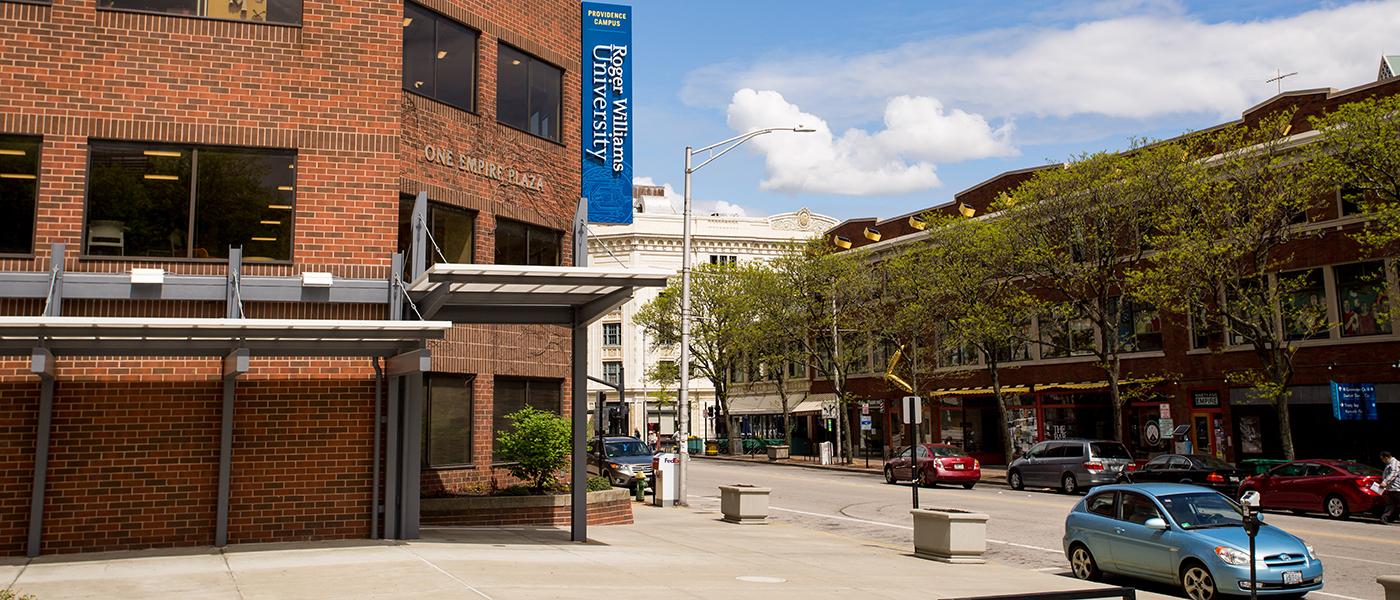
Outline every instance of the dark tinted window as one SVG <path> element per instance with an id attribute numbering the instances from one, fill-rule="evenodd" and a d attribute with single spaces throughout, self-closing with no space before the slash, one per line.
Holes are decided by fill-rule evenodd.
<path id="1" fill-rule="evenodd" d="M 1139 524 L 1145 524 L 1147 520 L 1161 516 L 1155 504 L 1145 496 L 1131 492 L 1123 492 L 1121 496 L 1122 519 L 1129 522 Z"/>
<path id="2" fill-rule="evenodd" d="M 478 36 L 476 32 L 450 19 L 412 3 L 405 3 L 404 8 L 403 33 L 403 89 L 470 111 L 474 109 L 474 89 Z"/>
<path id="3" fill-rule="evenodd" d="M 495 434 L 510 429 L 510 423 L 506 416 L 528 406 L 543 411 L 561 414 L 562 406 L 561 381 L 497 377 L 494 382 L 493 397 L 493 449 L 499 449 L 499 444 Z"/>
<path id="4" fill-rule="evenodd" d="M 561 92 L 563 72 L 557 68 L 509 46 L 498 45 L 497 98 L 497 118 L 500 122 L 542 137 L 556 141 L 561 139 L 559 118 L 561 109 Z"/>
<path id="5" fill-rule="evenodd" d="M 164 13 L 166 14 L 286 24 L 300 24 L 302 13 L 302 0 L 296 0 L 124 0 L 98 0 L 98 8 Z"/>
<path id="6" fill-rule="evenodd" d="M 84 247 L 86 255 L 188 258 L 227 258 L 230 246 L 242 246 L 244 261 L 290 261 L 296 174 L 293 153 L 246 149 L 210 148 L 92 141 Z"/>
<path id="7" fill-rule="evenodd" d="M 649 448 L 642 442 L 635 440 L 608 442 L 605 444 L 606 448 L 606 456 L 610 458 L 618 457 L 639 456 L 649 456 L 652 454 Z"/>
<path id="8" fill-rule="evenodd" d="M 1166 469 L 1172 457 L 1169 455 L 1163 455 L 1152 459 L 1143 466 L 1143 470 L 1147 470 Z"/>
<path id="9" fill-rule="evenodd" d="M 0 136 L 0 253 L 29 254 L 33 252 L 35 216 L 42 139 L 34 137 Z"/>
<path id="10" fill-rule="evenodd" d="M 1094 457 L 1102 459 L 1124 459 L 1131 460 L 1131 455 L 1126 448 L 1121 443 L 1113 442 L 1091 442 L 1091 451 Z"/>
<path id="11" fill-rule="evenodd" d="M 1062 448 L 1060 456 L 1067 458 L 1084 458 L 1084 448 L 1083 444 L 1077 443 L 1067 444 Z"/>
<path id="12" fill-rule="evenodd" d="M 495 238 L 496 247 L 495 264 L 530 265 L 545 265 L 556 266 L 561 264 L 561 257 L 560 253 L 562 233 L 556 230 L 505 219 L 497 219 Z"/>
<path id="13" fill-rule="evenodd" d="M 967 455 L 957 448 L 940 446 L 933 446 L 932 448 L 933 455 L 937 457 L 962 457 Z"/>
<path id="14" fill-rule="evenodd" d="M 428 378 L 428 387 L 424 442 L 426 450 L 424 461 L 429 467 L 466 464 L 471 462 L 472 407 L 472 393 L 471 380 L 461 375 L 432 374 Z"/>
<path id="15" fill-rule="evenodd" d="M 1233 465 L 1218 458 L 1206 455 L 1191 455 L 1191 460 L 1196 464 L 1204 468 L 1215 469 L 1234 469 Z"/>
<path id="16" fill-rule="evenodd" d="M 1306 474 L 1308 465 L 1305 463 L 1290 463 L 1278 467 L 1271 471 L 1270 474 L 1277 477 L 1299 477 Z"/>
<path id="17" fill-rule="evenodd" d="M 1357 463 L 1343 463 L 1339 465 L 1344 471 L 1353 475 L 1364 476 L 1382 476 L 1382 470 L 1370 466 Z"/>
<path id="18" fill-rule="evenodd" d="M 1115 492 L 1102 492 L 1087 499 L 1085 505 L 1087 511 L 1094 514 L 1112 518 L 1116 517 L 1115 502 Z"/>

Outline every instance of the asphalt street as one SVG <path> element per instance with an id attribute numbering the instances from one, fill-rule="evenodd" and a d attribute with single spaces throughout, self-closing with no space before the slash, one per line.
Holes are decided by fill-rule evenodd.
<path id="1" fill-rule="evenodd" d="M 886 546 L 912 548 L 911 516 L 912 490 L 908 485 L 888 486 L 878 475 L 696 459 L 691 462 L 689 493 L 692 502 L 709 503 L 718 498 L 718 485 L 741 483 L 772 487 L 770 518 Z M 1048 491 L 1013 491 L 998 482 L 986 482 L 971 490 L 948 487 L 919 489 L 919 504 L 979 511 L 988 514 L 989 559 L 1005 564 L 1071 576 L 1061 548 L 1064 516 L 1079 498 Z M 1323 518 L 1269 512 L 1265 521 L 1297 535 L 1313 545 L 1324 562 L 1327 583 L 1323 590 L 1307 596 L 1314 599 L 1379 600 L 1385 595 L 1375 579 L 1380 575 L 1400 574 L 1400 526 L 1383 526 L 1372 520 L 1335 521 Z M 1185 597 L 1171 586 L 1115 577 L 1106 582 L 1172 597 Z"/>

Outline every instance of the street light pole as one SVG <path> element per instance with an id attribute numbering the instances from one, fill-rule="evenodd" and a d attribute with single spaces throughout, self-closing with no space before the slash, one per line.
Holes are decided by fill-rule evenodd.
<path id="1" fill-rule="evenodd" d="M 755 137 L 776 131 L 789 131 L 801 133 L 816 131 L 799 125 L 791 128 L 768 128 L 751 131 L 699 149 L 685 147 L 683 189 L 682 276 L 680 360 L 679 368 L 678 429 L 680 459 L 678 467 L 677 505 L 688 505 L 687 486 L 687 474 L 689 458 L 688 442 L 691 430 L 689 395 L 691 300 L 690 295 L 691 257 L 691 221 L 692 217 L 691 184 L 692 174 L 742 144 Z M 701 152 L 715 152 L 697 165 L 692 165 L 694 155 Z"/>

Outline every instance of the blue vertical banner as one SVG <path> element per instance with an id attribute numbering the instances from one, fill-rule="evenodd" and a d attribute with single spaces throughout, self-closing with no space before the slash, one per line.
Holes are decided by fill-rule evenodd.
<path id="1" fill-rule="evenodd" d="M 1360 384 L 1340 383 L 1333 381 L 1331 385 L 1331 391 L 1334 417 L 1340 421 L 1378 420 L 1377 412 L 1375 388 L 1373 384 Z"/>
<path id="2" fill-rule="evenodd" d="M 588 200 L 588 218 L 589 222 L 630 224 L 633 220 L 632 187 L 633 171 L 632 148 L 632 95 L 631 6 L 585 2 L 581 4 L 582 27 L 582 146 L 582 195 Z"/>

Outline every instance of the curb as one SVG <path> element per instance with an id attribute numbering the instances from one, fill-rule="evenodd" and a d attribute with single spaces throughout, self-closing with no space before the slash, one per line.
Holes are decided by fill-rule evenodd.
<path id="1" fill-rule="evenodd" d="M 708 456 L 692 454 L 690 458 L 745 464 L 768 465 L 803 468 L 812 470 L 833 471 L 865 474 L 877 477 L 883 477 L 882 471 L 871 468 L 857 467 L 838 465 L 823 465 L 810 463 L 789 461 L 764 461 L 725 456 Z M 1005 471 L 996 471 L 1001 475 L 989 478 L 985 477 L 978 483 L 982 485 L 993 485 L 1001 487 L 1008 487 L 1005 481 Z"/>

